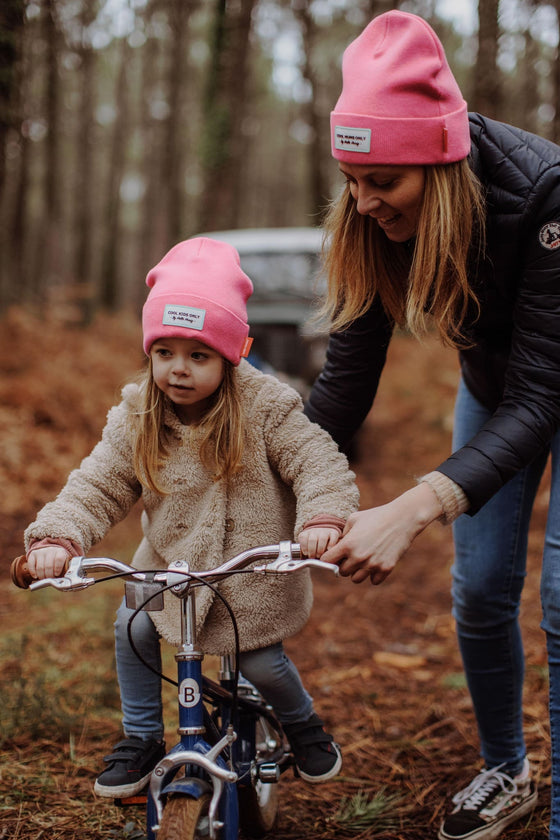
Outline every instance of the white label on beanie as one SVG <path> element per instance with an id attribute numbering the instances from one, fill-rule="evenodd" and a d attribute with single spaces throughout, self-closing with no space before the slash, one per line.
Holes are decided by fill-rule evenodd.
<path id="1" fill-rule="evenodd" d="M 165 307 L 162 322 L 163 325 L 175 326 L 198 330 L 203 329 L 206 310 L 179 305 L 167 304 Z"/>
<path id="2" fill-rule="evenodd" d="M 371 148 L 371 129 L 363 128 L 356 128 L 341 126 L 334 126 L 334 145 L 336 149 L 361 153 L 369 153 Z"/>

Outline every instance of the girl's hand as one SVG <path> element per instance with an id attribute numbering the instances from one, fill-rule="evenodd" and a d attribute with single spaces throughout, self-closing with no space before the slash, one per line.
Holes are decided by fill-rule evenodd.
<path id="1" fill-rule="evenodd" d="M 59 546 L 49 546 L 30 550 L 27 556 L 27 562 L 30 573 L 37 579 L 62 576 L 67 562 L 71 556 L 67 550 Z"/>
<path id="2" fill-rule="evenodd" d="M 411 544 L 415 537 L 429 524 L 441 515 L 442 508 L 433 490 L 424 482 L 385 505 L 352 514 L 347 521 L 342 537 L 335 546 L 329 549 L 321 559 L 327 562 L 339 564 L 341 575 L 350 577 L 354 583 L 361 583 L 369 577 L 372 584 L 382 583 Z"/>
<path id="3" fill-rule="evenodd" d="M 320 527 L 315 528 L 308 528 L 300 532 L 298 539 L 303 555 L 307 557 L 316 558 L 320 559 L 323 553 L 330 547 L 334 546 L 339 538 L 339 532 L 337 528 Z"/>

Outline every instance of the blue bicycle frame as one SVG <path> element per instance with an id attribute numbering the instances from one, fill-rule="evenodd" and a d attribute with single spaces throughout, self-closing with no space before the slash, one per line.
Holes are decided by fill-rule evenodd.
<path id="1" fill-rule="evenodd" d="M 208 792 L 211 796 L 208 816 L 210 840 L 217 838 L 217 831 L 221 830 L 220 840 L 237 840 L 239 827 L 239 816 L 236 783 L 239 775 L 233 770 L 231 759 L 228 766 L 222 753 L 231 749 L 236 737 L 231 721 L 227 724 L 225 735 L 212 747 L 204 738 L 206 730 L 204 723 L 202 660 L 204 655 L 196 648 L 196 629 L 195 590 L 185 584 L 183 575 L 175 588 L 175 594 L 182 594 L 182 590 L 186 589 L 186 595 L 181 602 L 182 624 L 182 644 L 176 655 L 178 678 L 179 743 L 162 759 L 153 771 L 149 789 L 147 808 L 147 840 L 155 840 L 163 812 L 166 797 L 170 795 L 182 795 L 197 799 Z M 185 776 L 176 776 L 181 768 L 185 768 Z"/>

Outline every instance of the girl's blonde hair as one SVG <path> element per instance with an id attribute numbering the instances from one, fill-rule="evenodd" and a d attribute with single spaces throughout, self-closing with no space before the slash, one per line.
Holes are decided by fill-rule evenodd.
<path id="1" fill-rule="evenodd" d="M 244 441 L 243 432 L 243 415 L 236 368 L 230 361 L 224 358 L 224 378 L 214 394 L 212 404 L 203 419 L 197 425 L 204 431 L 199 451 L 202 463 L 214 472 L 214 480 L 227 480 L 241 468 Z M 149 359 L 148 368 L 140 383 L 143 402 L 137 416 L 137 425 L 134 443 L 134 464 L 136 473 L 143 485 L 158 494 L 165 495 L 169 491 L 161 484 L 160 473 L 169 452 L 164 420 L 165 412 L 170 402 L 154 382 L 151 359 Z"/>
<path id="2" fill-rule="evenodd" d="M 348 185 L 330 209 L 325 221 L 326 243 L 325 264 L 328 280 L 327 298 L 320 314 L 329 318 L 332 330 L 341 330 L 366 312 L 378 294 L 387 315 L 397 324 L 418 337 L 424 336 L 432 319 L 444 342 L 455 347 L 468 344 L 461 329 L 469 305 L 473 305 L 478 315 L 478 301 L 468 279 L 468 264 L 471 257 L 480 257 L 484 250 L 485 206 L 481 186 L 466 160 L 450 164 L 426 166 L 424 191 L 413 250 L 407 243 L 392 243 L 372 219 L 358 213 Z"/>

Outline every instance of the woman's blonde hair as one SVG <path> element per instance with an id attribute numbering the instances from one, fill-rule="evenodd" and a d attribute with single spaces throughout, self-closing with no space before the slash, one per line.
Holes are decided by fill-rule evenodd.
<path id="1" fill-rule="evenodd" d="M 214 480 L 227 480 L 241 468 L 244 441 L 243 430 L 243 414 L 239 391 L 236 366 L 224 358 L 224 378 L 214 394 L 212 404 L 203 418 L 197 425 L 203 432 L 199 452 L 202 463 L 214 473 Z M 168 491 L 162 484 L 160 477 L 161 469 L 169 455 L 168 440 L 164 421 L 165 413 L 171 403 L 154 382 L 151 359 L 149 359 L 148 367 L 140 383 L 143 402 L 137 416 L 137 425 L 134 443 L 134 464 L 137 476 L 143 485 L 158 494 L 165 495 Z"/>
<path id="2" fill-rule="evenodd" d="M 450 164 L 426 166 L 424 190 L 413 249 L 408 243 L 392 243 L 372 219 L 358 213 L 348 185 L 330 209 L 325 221 L 326 243 L 325 264 L 328 280 L 327 298 L 320 314 L 329 318 L 332 330 L 341 330 L 368 310 L 378 294 L 387 315 L 396 323 L 418 337 L 425 334 L 432 320 L 444 342 L 454 346 L 463 346 L 467 343 L 462 331 L 462 324 L 470 304 L 478 311 L 478 301 L 468 279 L 468 259 L 479 257 L 484 251 L 485 206 L 481 186 L 466 160 Z"/>

